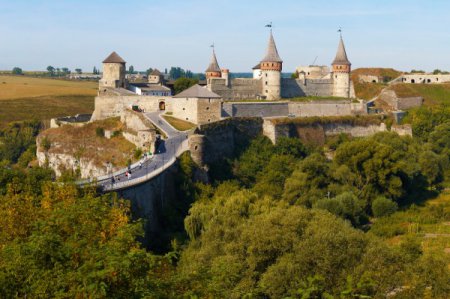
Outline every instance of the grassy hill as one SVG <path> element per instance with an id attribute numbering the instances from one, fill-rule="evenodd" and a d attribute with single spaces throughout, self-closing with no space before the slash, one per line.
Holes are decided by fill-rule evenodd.
<path id="1" fill-rule="evenodd" d="M 396 84 L 389 87 L 389 89 L 394 90 L 400 98 L 401 97 L 421 96 L 425 99 L 424 104 L 428 106 L 443 104 L 450 104 L 450 84 Z"/>
<path id="2" fill-rule="evenodd" d="M 383 83 L 365 83 L 359 82 L 359 75 L 371 75 L 385 78 L 389 81 L 399 76 L 402 72 L 389 68 L 359 68 L 352 71 L 351 76 L 353 83 L 354 83 L 355 93 L 358 98 L 369 100 L 377 96 L 387 85 Z"/>
<path id="3" fill-rule="evenodd" d="M 445 191 L 433 200 L 429 200 L 421 206 L 415 206 L 409 209 L 399 211 L 388 217 L 377 219 L 372 226 L 371 232 L 385 239 L 388 244 L 399 244 L 407 238 L 415 238 L 420 242 L 422 250 L 426 253 L 436 256 L 443 256 L 450 267 L 450 221 L 444 220 L 450 211 L 450 191 Z"/>
<path id="4" fill-rule="evenodd" d="M 94 98 L 97 93 L 97 82 L 88 82 L 70 81 L 57 79 L 37 78 L 22 76 L 0 76 L 0 127 L 10 122 L 15 121 L 35 119 L 41 120 L 59 116 L 71 115 L 79 113 L 89 113 L 93 111 L 94 107 Z"/>

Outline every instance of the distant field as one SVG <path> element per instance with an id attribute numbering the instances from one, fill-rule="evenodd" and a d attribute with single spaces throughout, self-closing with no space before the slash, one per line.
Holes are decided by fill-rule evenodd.
<path id="1" fill-rule="evenodd" d="M 94 108 L 94 98 L 97 93 L 97 88 L 98 84 L 95 82 L 83 82 L 52 79 L 35 78 L 22 76 L 0 76 L 0 127 L 4 127 L 8 122 L 35 119 L 42 120 L 60 116 L 73 115 L 79 113 L 91 113 Z"/>
<path id="2" fill-rule="evenodd" d="M 418 96 L 422 96 L 425 100 L 424 104 L 428 106 L 443 104 L 450 104 L 450 84 L 395 84 L 389 88 L 396 92 L 398 96 L 403 97 Z"/>
<path id="3" fill-rule="evenodd" d="M 20 98 L 28 98 L 33 97 L 57 95 L 57 96 L 72 95 L 95 96 L 97 91 L 98 84 L 95 82 L 83 82 L 41 78 L 37 78 L 22 76 L 0 76 L 0 100 L 8 100 Z"/>

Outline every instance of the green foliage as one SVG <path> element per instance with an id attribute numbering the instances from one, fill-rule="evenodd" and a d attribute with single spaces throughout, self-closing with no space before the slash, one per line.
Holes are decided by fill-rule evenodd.
<path id="1" fill-rule="evenodd" d="M 322 199 L 318 201 L 314 204 L 314 207 L 317 208 L 326 210 L 335 215 L 348 220 L 352 222 L 353 225 L 358 226 L 365 223 L 366 217 L 364 210 L 366 203 L 363 201 L 358 199 L 353 193 L 349 192 L 345 192 L 333 198 Z"/>
<path id="2" fill-rule="evenodd" d="M 12 70 L 12 74 L 17 75 L 23 75 L 23 71 L 22 69 L 18 67 L 14 67 Z"/>
<path id="3" fill-rule="evenodd" d="M 29 122 L 18 122 L 9 124 L 8 127 L 0 131 L 0 160 L 7 160 L 13 163 L 16 163 L 20 156 L 31 146 L 35 146 L 35 139 L 39 131 L 40 127 L 40 123 L 37 121 L 31 121 Z"/>
<path id="4" fill-rule="evenodd" d="M 392 214 L 397 211 L 398 207 L 397 203 L 391 200 L 384 197 L 377 197 L 372 203 L 372 212 L 375 217 L 381 217 L 388 216 Z"/>
<path id="5" fill-rule="evenodd" d="M 35 197 L 29 193 L 20 193 L 10 192 L 0 200 L 2 228 L 7 228 L 0 235 L 0 294 L 1 298 L 22 297 L 41 297 L 43 293 L 47 297 L 57 298 L 66 297 L 90 297 L 103 298 L 132 297 L 158 297 L 162 294 L 157 289 L 157 277 L 146 274 L 157 268 L 164 259 L 155 257 L 141 249 L 136 240 L 142 233 L 141 223 L 131 223 L 128 215 L 129 211 L 127 203 L 112 196 L 95 197 L 89 194 L 80 195 L 75 188 L 70 186 L 58 187 L 54 185 L 45 185 L 43 196 Z"/>
<path id="6" fill-rule="evenodd" d="M 403 123 L 411 123 L 413 131 L 414 136 L 418 137 L 423 140 L 426 140 L 431 132 L 438 126 L 449 121 L 450 119 L 450 106 L 443 106 L 427 107 L 423 107 L 415 109 L 408 111 L 408 115 L 404 118 Z"/>
<path id="7" fill-rule="evenodd" d="M 137 160 L 141 158 L 143 154 L 143 152 L 141 148 L 137 148 L 134 150 L 134 154 L 133 155 L 135 160 Z"/>
<path id="8" fill-rule="evenodd" d="M 189 78 L 183 77 L 176 79 L 174 83 L 174 88 L 175 94 L 177 94 L 190 87 L 198 83 L 198 79 Z"/>
<path id="9" fill-rule="evenodd" d="M 101 127 L 97 127 L 95 133 L 96 131 L 96 136 L 99 137 L 105 137 L 105 132 L 103 128 Z"/>

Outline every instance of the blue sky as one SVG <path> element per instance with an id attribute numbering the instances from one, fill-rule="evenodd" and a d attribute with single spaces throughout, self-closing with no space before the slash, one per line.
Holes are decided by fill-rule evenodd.
<path id="1" fill-rule="evenodd" d="M 401 70 L 420 69 L 430 71 L 436 68 L 450 70 L 450 1 L 442 0 L 425 1 L 381 0 L 271 0 L 210 1 L 198 0 L 146 0 L 88 0 L 67 1 L 61 0 L 0 0 L 0 69 L 12 69 L 15 65 L 27 70 L 43 70 L 49 65 L 90 70 L 95 66 L 100 67 L 103 59 L 112 51 L 116 51 L 130 64 L 140 71 L 154 66 L 162 70 L 171 66 L 178 66 L 197 72 L 203 71 L 207 67 L 210 57 L 211 45 L 214 41 L 220 66 L 235 72 L 249 71 L 263 57 L 268 38 L 268 30 L 263 26 L 271 21 L 278 50 L 284 62 L 284 71 L 289 72 L 294 70 L 296 66 L 311 64 L 317 55 L 317 63 L 329 65 L 334 57 L 338 42 L 337 28 L 342 27 L 348 55 L 354 67 L 393 67 Z"/>

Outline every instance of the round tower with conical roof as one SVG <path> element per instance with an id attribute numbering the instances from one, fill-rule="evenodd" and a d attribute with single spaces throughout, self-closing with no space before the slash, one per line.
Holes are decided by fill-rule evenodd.
<path id="1" fill-rule="evenodd" d="M 273 100 L 280 99 L 281 95 L 281 80 L 282 62 L 283 62 L 278 53 L 276 45 L 273 36 L 271 29 L 267 50 L 263 59 L 261 60 L 260 65 L 262 85 L 262 93 L 266 98 L 268 100 Z"/>
<path id="2" fill-rule="evenodd" d="M 335 59 L 332 63 L 333 92 L 333 96 L 349 98 L 350 96 L 350 91 L 351 85 L 350 80 L 351 64 L 348 59 L 343 40 L 341 35 Z"/>
<path id="3" fill-rule="evenodd" d="M 112 52 L 103 62 L 103 73 L 102 78 L 99 83 L 100 87 L 117 88 L 126 88 L 126 81 L 125 77 L 126 71 L 126 63 L 116 52 Z"/>
<path id="4" fill-rule="evenodd" d="M 222 77 L 221 72 L 216 56 L 214 47 L 212 47 L 212 55 L 210 63 L 208 67 L 205 71 L 205 73 L 208 84 L 211 78 L 220 78 Z"/>

